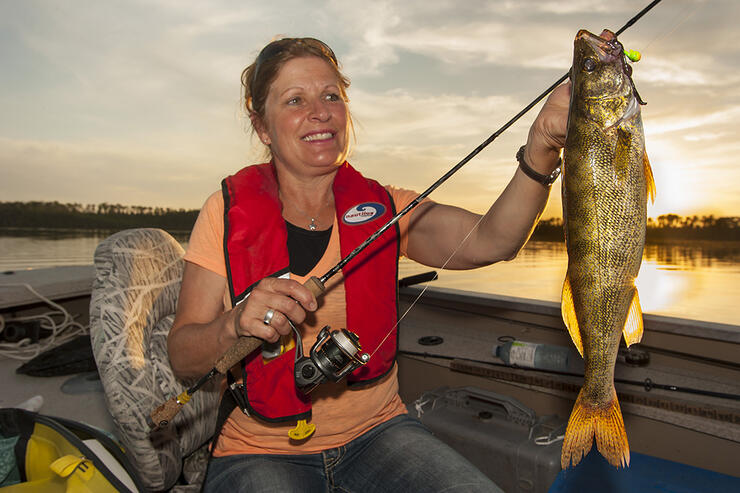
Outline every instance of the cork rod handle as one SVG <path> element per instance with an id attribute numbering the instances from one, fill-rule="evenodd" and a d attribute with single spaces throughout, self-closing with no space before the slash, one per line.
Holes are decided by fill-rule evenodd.
<path id="1" fill-rule="evenodd" d="M 223 374 L 262 344 L 263 340 L 250 336 L 243 336 L 238 339 L 216 362 L 214 366 L 220 374 Z M 319 279 L 315 277 L 310 277 L 304 284 L 317 298 L 324 292 L 325 288 Z"/>
<path id="2" fill-rule="evenodd" d="M 222 375 L 253 351 L 260 347 L 263 341 L 259 338 L 248 336 L 242 336 L 216 361 L 212 372 L 206 375 L 191 389 L 173 397 L 153 410 L 150 416 L 149 425 L 153 429 L 165 426 L 170 423 L 179 412 L 183 405 L 187 403 L 194 392 L 217 372 Z M 318 298 L 325 290 L 325 285 L 316 277 L 311 277 L 303 284 Z"/>

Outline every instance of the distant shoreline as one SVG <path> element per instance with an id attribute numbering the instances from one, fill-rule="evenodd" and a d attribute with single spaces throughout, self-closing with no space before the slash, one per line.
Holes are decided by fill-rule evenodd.
<path id="1" fill-rule="evenodd" d="M 98 235 L 105 237 L 127 228 L 71 228 L 49 227 L 0 227 L 0 237 L 46 236 L 67 238 L 72 237 L 84 237 Z M 662 245 L 698 247 L 702 245 L 710 245 L 740 243 L 740 238 L 689 238 L 648 235 L 646 245 Z M 561 231 L 559 237 L 549 232 L 544 234 L 536 232 L 531 236 L 530 241 L 540 241 L 558 243 L 564 242 Z M 176 230 L 161 228 L 165 230 L 179 241 L 188 241 L 191 230 Z M 145 225 L 139 227 L 155 227 L 157 226 Z"/>
<path id="2" fill-rule="evenodd" d="M 193 210 L 145 207 L 141 206 L 126 206 L 118 204 L 73 204 L 54 202 L 0 202 L 0 229 L 23 229 L 86 230 L 115 231 L 124 229 L 152 227 L 174 232 L 192 230 L 199 211 Z"/>
<path id="3" fill-rule="evenodd" d="M 740 217 L 690 216 L 683 217 L 673 214 L 666 214 L 654 219 L 649 217 L 646 233 L 646 243 L 651 244 L 680 243 L 684 242 L 694 244 L 706 241 L 740 242 Z M 550 218 L 539 222 L 531 238 L 537 240 L 564 242 L 563 222 L 561 218 Z"/>
<path id="4" fill-rule="evenodd" d="M 145 207 L 103 203 L 98 205 L 66 204 L 55 202 L 0 202 L 0 233 L 20 233 L 33 231 L 38 233 L 49 232 L 90 233 L 96 231 L 107 233 L 133 228 L 161 228 L 177 236 L 189 234 L 200 210 L 193 210 Z M 648 219 L 646 242 L 652 244 L 687 242 L 693 244 L 703 241 L 740 241 L 740 217 L 690 216 L 680 216 L 673 213 Z M 540 221 L 532 235 L 532 240 L 564 242 L 563 222 L 561 218 L 549 218 Z"/>

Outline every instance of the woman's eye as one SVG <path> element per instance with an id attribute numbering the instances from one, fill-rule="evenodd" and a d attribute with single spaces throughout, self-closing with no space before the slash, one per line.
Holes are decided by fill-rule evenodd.
<path id="1" fill-rule="evenodd" d="M 301 98 L 299 97 L 291 97 L 287 102 L 288 105 L 296 105 L 300 103 L 301 102 Z"/>
<path id="2" fill-rule="evenodd" d="M 591 58 L 586 58 L 583 63 L 583 68 L 588 72 L 592 72 L 595 70 L 596 66 L 596 62 Z"/>
<path id="3" fill-rule="evenodd" d="M 333 102 L 340 101 L 341 99 L 339 95 L 335 93 L 330 93 L 326 95 L 325 98 L 327 101 L 331 101 Z"/>

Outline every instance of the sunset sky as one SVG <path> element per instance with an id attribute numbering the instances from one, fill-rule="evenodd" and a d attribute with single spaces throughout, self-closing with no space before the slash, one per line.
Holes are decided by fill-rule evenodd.
<path id="1" fill-rule="evenodd" d="M 349 93 L 358 138 L 350 161 L 365 174 L 386 183 L 422 191 L 566 71 L 571 63 L 573 38 L 581 27 L 597 33 L 603 28 L 618 29 L 650 0 L 517 0 L 273 1 L 186 1 L 0 0 L 0 201 L 29 200 L 198 208 L 224 177 L 261 157 L 240 107 L 239 73 L 275 35 L 319 37 L 333 47 L 352 83 Z M 740 3 L 736 0 L 665 0 L 619 38 L 628 47 L 642 52 L 644 60 L 634 65 L 634 80 L 647 105 L 642 109 L 648 150 L 657 186 L 657 200 L 648 213 L 740 215 L 740 28 Z M 514 155 L 536 113 L 535 109 L 432 195 L 433 199 L 484 212 L 515 171 Z M 559 181 L 545 215 L 560 216 Z"/>

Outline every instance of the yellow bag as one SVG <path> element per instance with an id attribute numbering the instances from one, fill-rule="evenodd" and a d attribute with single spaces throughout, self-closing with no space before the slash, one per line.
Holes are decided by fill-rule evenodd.
<path id="1" fill-rule="evenodd" d="M 6 467 L 0 480 L 0 493 L 24 493 L 29 492 L 70 493 L 86 492 L 95 493 L 137 492 L 145 490 L 123 450 L 104 432 L 85 424 L 61 418 L 54 418 L 18 409 L 0 409 L 0 435 L 6 447 L 0 454 Z M 14 454 L 16 471 L 7 464 Z M 13 437 L 18 437 L 13 445 Z"/>

